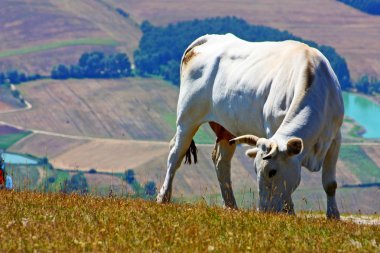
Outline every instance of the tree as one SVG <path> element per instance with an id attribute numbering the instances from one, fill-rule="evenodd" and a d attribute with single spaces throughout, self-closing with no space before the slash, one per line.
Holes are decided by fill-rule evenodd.
<path id="1" fill-rule="evenodd" d="M 6 84 L 6 75 L 4 73 L 0 73 L 0 85 Z"/>
<path id="2" fill-rule="evenodd" d="M 13 84 L 18 84 L 22 81 L 20 81 L 20 76 L 18 71 L 16 70 L 12 70 L 7 72 L 7 76 L 9 80 L 10 83 Z"/>
<path id="3" fill-rule="evenodd" d="M 351 6 L 352 7 L 360 10 L 367 13 L 374 15 L 380 15 L 380 0 L 337 0 Z"/>
<path id="4" fill-rule="evenodd" d="M 126 77 L 131 75 L 131 64 L 126 54 L 124 53 L 116 53 L 118 54 L 110 55 L 106 60 L 107 65 L 106 72 L 109 77 L 114 77 L 112 78 L 119 77 Z"/>
<path id="5" fill-rule="evenodd" d="M 75 78 L 83 78 L 84 76 L 83 70 L 80 66 L 76 65 L 71 65 L 70 68 L 70 77 Z"/>
<path id="6" fill-rule="evenodd" d="M 71 177 L 71 179 L 69 183 L 69 192 L 73 192 L 86 193 L 88 192 L 88 186 L 87 181 L 83 173 L 84 172 L 79 172 Z"/>
<path id="7" fill-rule="evenodd" d="M 54 67 L 51 73 L 51 77 L 54 79 L 68 79 L 70 76 L 70 72 L 68 67 L 62 64 L 58 64 L 60 65 Z"/>
<path id="8" fill-rule="evenodd" d="M 86 53 L 81 56 L 79 61 L 79 65 L 82 69 L 84 73 L 84 77 L 97 78 L 103 77 L 104 73 L 105 63 L 104 59 L 106 58 L 102 52 L 99 52 L 95 51 L 97 52 Z"/>
<path id="9" fill-rule="evenodd" d="M 253 42 L 268 41 L 297 40 L 319 49 L 329 60 L 344 90 L 351 88 L 350 76 L 346 62 L 332 47 L 325 46 L 321 46 L 312 41 L 306 41 L 299 37 L 293 35 L 286 31 L 281 31 L 270 27 L 250 25 L 242 19 L 234 17 L 221 17 L 202 20 L 197 20 L 181 22 L 163 27 L 156 27 L 146 21 L 142 23 L 140 27 L 143 33 L 138 49 L 134 53 L 135 64 L 137 73 L 142 76 L 153 75 L 158 75 L 171 82 L 176 85 L 179 85 L 180 75 L 179 68 L 183 52 L 195 39 L 205 34 L 221 34 L 232 33 L 241 38 Z"/>
<path id="10" fill-rule="evenodd" d="M 148 196 L 152 196 L 156 195 L 156 191 L 157 191 L 156 185 L 154 181 L 148 181 L 144 186 L 145 194 Z"/>
<path id="11" fill-rule="evenodd" d="M 132 184 L 136 181 L 135 177 L 135 173 L 133 169 L 127 169 L 129 170 L 125 171 L 124 176 L 124 180 L 127 181 L 128 184 Z"/>

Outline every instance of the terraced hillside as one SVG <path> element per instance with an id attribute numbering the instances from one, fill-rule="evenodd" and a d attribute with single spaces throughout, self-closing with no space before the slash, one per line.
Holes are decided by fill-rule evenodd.
<path id="1" fill-rule="evenodd" d="M 173 0 L 159 1 L 137 0 L 129 0 L 121 2 L 116 0 L 106 0 L 111 4 L 128 10 L 132 17 L 138 21 L 148 20 L 157 25 L 164 25 L 181 20 L 202 19 L 206 17 L 225 16 L 235 16 L 240 17 L 253 24 L 258 24 L 286 30 L 305 39 L 313 40 L 320 44 L 324 44 L 336 48 L 339 54 L 346 58 L 352 77 L 356 79 L 365 74 L 380 76 L 380 36 L 380 17 L 368 15 L 335 0 L 306 1 L 302 0 L 279 1 L 275 0 L 258 0 L 253 2 L 248 0 L 230 1 L 219 0 L 208 2 L 198 0 L 181 2 Z"/>
<path id="2" fill-rule="evenodd" d="M 163 81 L 152 79 L 147 80 L 141 79 L 126 79 L 119 81 L 105 81 L 93 79 L 95 80 L 82 80 L 54 81 L 50 80 L 24 84 L 20 88 L 21 92 L 34 107 L 30 110 L 26 110 L 15 113 L 6 113 L 1 115 L 0 119 L 9 123 L 36 130 L 53 132 L 61 134 L 108 138 L 133 139 L 168 140 L 174 134 L 169 124 L 162 115 L 174 114 L 177 97 L 177 91 Z"/>
<path id="3" fill-rule="evenodd" d="M 0 2 L 0 38 L 2 42 L 0 46 L 0 72 L 15 68 L 31 73 L 48 74 L 53 66 L 59 63 L 71 64 L 76 62 L 81 54 L 86 51 L 97 50 L 109 52 L 117 50 L 126 52 L 132 57 L 141 33 L 138 27 L 131 19 L 121 16 L 115 9 L 100 1 L 92 0 L 88 1 L 54 0 L 19 1 L 5 0 Z"/>

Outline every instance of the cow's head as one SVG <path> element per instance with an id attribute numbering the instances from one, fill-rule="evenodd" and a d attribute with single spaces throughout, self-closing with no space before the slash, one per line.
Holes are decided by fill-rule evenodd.
<path id="1" fill-rule="evenodd" d="M 252 135 L 244 135 L 230 140 L 231 144 L 245 143 L 256 147 L 247 150 L 246 155 L 254 160 L 254 168 L 257 174 L 259 189 L 259 210 L 264 211 L 271 211 L 278 212 L 283 211 L 291 213 L 293 212 L 293 204 L 291 199 L 291 195 L 298 186 L 300 182 L 300 178 L 301 164 L 300 159 L 297 159 L 297 155 L 301 153 L 303 149 L 303 141 L 299 138 L 290 138 L 283 147 L 279 147 L 278 143 L 271 139 L 262 138 Z"/>

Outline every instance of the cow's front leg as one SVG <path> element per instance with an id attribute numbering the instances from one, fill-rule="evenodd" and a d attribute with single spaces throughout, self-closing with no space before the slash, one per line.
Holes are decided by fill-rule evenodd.
<path id="1" fill-rule="evenodd" d="M 332 143 L 327 153 L 325 160 L 323 164 L 322 175 L 322 181 L 323 187 L 326 193 L 327 201 L 327 207 L 326 214 L 327 218 L 340 219 L 340 215 L 335 198 L 335 194 L 337 186 L 336 177 L 336 165 L 338 157 L 340 146 L 341 141 L 341 137 L 340 132 L 336 139 Z"/>
<path id="2" fill-rule="evenodd" d="M 170 143 L 170 150 L 167 162 L 167 170 L 164 182 L 157 197 L 157 203 L 165 203 L 170 202 L 171 198 L 172 190 L 172 185 L 175 174 L 181 163 L 185 155 L 191 144 L 193 136 L 194 136 L 198 128 L 199 127 L 194 127 L 190 128 L 178 126 L 176 134 L 173 138 Z"/>
<path id="3" fill-rule="evenodd" d="M 221 140 L 216 142 L 212 158 L 214 162 L 217 175 L 225 207 L 237 209 L 237 207 L 232 188 L 231 177 L 231 160 L 233 155 L 236 148 L 236 144 L 230 145 L 226 139 Z"/>

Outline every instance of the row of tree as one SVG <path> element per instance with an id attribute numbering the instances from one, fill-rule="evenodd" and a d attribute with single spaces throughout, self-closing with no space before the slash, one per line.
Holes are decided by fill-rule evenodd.
<path id="1" fill-rule="evenodd" d="M 134 192 L 135 192 L 134 197 L 138 197 L 147 199 L 151 199 L 155 197 L 157 192 L 157 190 L 156 185 L 154 181 L 150 181 L 146 182 L 143 186 L 139 183 L 135 176 L 135 173 L 133 169 L 128 169 L 124 174 L 123 179 L 133 188 Z"/>
<path id="2" fill-rule="evenodd" d="M 21 83 L 24 82 L 36 80 L 41 78 L 41 75 L 38 74 L 28 75 L 24 73 L 17 70 L 10 70 L 10 71 L 3 73 L 4 72 L 0 72 L 0 85 L 12 84 L 16 84 L 16 85 Z"/>
<path id="3" fill-rule="evenodd" d="M 79 172 L 75 174 L 69 179 L 66 179 L 63 183 L 61 187 L 61 192 L 64 193 L 76 193 L 85 194 L 89 192 L 89 187 L 85 176 L 83 172 Z"/>
<path id="4" fill-rule="evenodd" d="M 56 79 L 81 78 L 116 78 L 127 77 L 132 75 L 130 60 L 125 53 L 118 53 L 106 55 L 102 52 L 98 52 L 91 52 L 82 54 L 77 64 L 68 66 L 61 64 L 54 67 L 51 72 L 51 78 Z M 11 70 L 5 73 L 0 72 L 0 85 L 5 85 L 12 84 L 16 85 L 25 82 L 44 78 L 48 77 L 37 74 L 28 75 L 18 70 Z"/>
<path id="5" fill-rule="evenodd" d="M 243 39 L 254 42 L 267 41 L 279 41 L 291 39 L 301 41 L 319 49 L 329 60 L 343 88 L 347 89 L 351 87 L 349 70 L 345 61 L 332 47 L 318 45 L 317 43 L 310 41 L 306 41 L 293 35 L 286 31 L 281 31 L 268 27 L 251 25 L 242 19 L 234 17 L 219 17 L 202 20 L 197 20 L 181 22 L 163 27 L 156 27 L 146 21 L 142 23 L 141 28 L 143 35 L 140 41 L 139 49 L 135 51 L 134 56 L 137 74 L 142 75 L 156 75 L 160 76 L 176 85 L 179 85 L 179 68 L 182 55 L 189 44 L 197 38 L 205 34 L 222 34 L 231 33 Z"/>
<path id="6" fill-rule="evenodd" d="M 352 7 L 360 10 L 369 14 L 376 15 L 380 15 L 380 0 L 336 0 L 348 5 Z"/>
<path id="7" fill-rule="evenodd" d="M 80 58 L 77 64 L 68 66 L 61 64 L 54 67 L 51 72 L 51 77 L 54 79 L 83 78 L 118 78 L 131 76 L 131 64 L 128 57 L 125 53 L 119 53 L 107 55 L 101 52 L 91 52 L 89 53 L 84 53 Z"/>
<path id="8" fill-rule="evenodd" d="M 354 82 L 354 87 L 357 91 L 365 94 L 372 95 L 375 93 L 380 93 L 380 80 L 374 77 L 364 76 L 363 77 L 359 79 L 355 84 Z"/>

